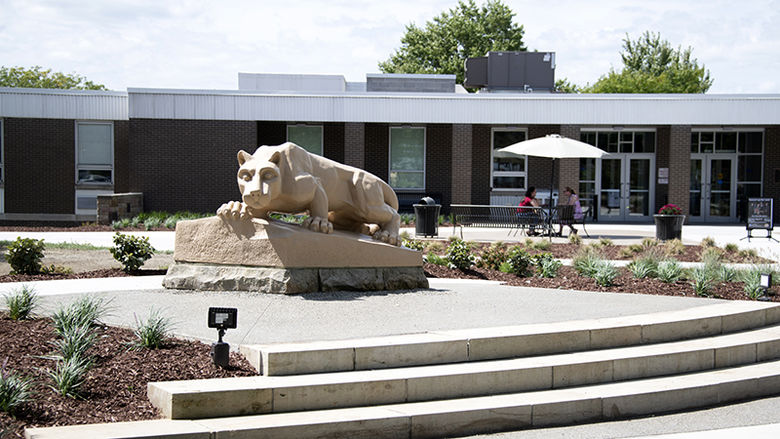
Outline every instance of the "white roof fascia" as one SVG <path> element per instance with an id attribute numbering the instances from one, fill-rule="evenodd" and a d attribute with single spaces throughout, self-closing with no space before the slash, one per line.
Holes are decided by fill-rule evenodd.
<path id="1" fill-rule="evenodd" d="M 128 120 L 128 96 L 127 92 L 109 91 L 20 88 L 1 87 L 0 92 L 0 117 L 93 120 Z"/>
<path id="2" fill-rule="evenodd" d="M 192 90 L 132 89 L 128 90 L 130 118 L 246 120 L 300 120 L 328 122 L 494 124 L 655 125 L 780 125 L 780 95 L 597 95 L 575 94 L 477 94 L 357 93 L 335 94 L 274 94 L 229 90 Z"/>

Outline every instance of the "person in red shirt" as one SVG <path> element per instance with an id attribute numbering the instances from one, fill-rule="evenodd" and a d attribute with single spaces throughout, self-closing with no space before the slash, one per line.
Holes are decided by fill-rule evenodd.
<path id="1" fill-rule="evenodd" d="M 525 198 L 521 202 L 518 207 L 517 211 L 519 215 L 538 215 L 534 209 L 527 209 L 527 207 L 539 207 L 540 205 L 539 200 L 535 198 L 536 196 L 536 190 L 534 186 L 530 186 L 527 190 L 525 194 Z M 528 235 L 534 236 L 538 234 L 533 226 L 529 226 Z"/>

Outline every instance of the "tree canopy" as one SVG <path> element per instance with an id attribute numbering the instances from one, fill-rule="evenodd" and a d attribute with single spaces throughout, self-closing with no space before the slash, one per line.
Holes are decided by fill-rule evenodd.
<path id="1" fill-rule="evenodd" d="M 0 66 L 0 87 L 37 88 L 64 89 L 97 90 L 106 90 L 105 86 L 88 80 L 84 77 L 75 73 L 67 74 L 59 72 L 54 72 L 50 69 L 44 69 L 40 66 L 35 66 L 29 69 L 21 67 L 10 67 Z"/>
<path id="2" fill-rule="evenodd" d="M 421 28 L 413 24 L 406 25 L 406 31 L 401 40 L 401 46 L 388 60 L 379 63 L 379 69 L 384 73 L 412 73 L 455 74 L 457 83 L 463 83 L 465 75 L 464 63 L 467 58 L 483 56 L 489 51 L 526 51 L 523 41 L 523 26 L 513 23 L 514 12 L 498 0 L 489 0 L 479 8 L 472 0 L 460 0 L 457 7 L 444 12 Z"/>
<path id="3" fill-rule="evenodd" d="M 697 60 L 692 57 L 692 49 L 672 48 L 669 42 L 661 39 L 660 34 L 647 31 L 634 41 L 626 34 L 621 55 L 624 66 L 619 72 L 612 69 L 590 87 L 584 87 L 582 91 L 596 93 L 704 93 L 711 87 L 713 80 L 704 65 L 699 66 Z"/>

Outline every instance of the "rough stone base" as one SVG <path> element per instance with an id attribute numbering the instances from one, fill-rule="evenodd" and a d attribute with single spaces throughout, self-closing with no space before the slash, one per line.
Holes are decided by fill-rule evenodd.
<path id="1" fill-rule="evenodd" d="M 308 293 L 320 291 L 353 291 L 400 290 L 422 288 L 428 288 L 429 284 L 421 267 L 338 268 L 290 268 L 254 267 L 197 263 L 176 262 L 169 269 L 163 281 L 164 288 L 177 289 L 221 291 L 247 291 L 264 293 L 287 294 Z"/>

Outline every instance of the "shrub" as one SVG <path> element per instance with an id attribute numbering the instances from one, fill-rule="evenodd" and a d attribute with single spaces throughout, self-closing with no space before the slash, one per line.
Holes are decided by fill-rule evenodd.
<path id="1" fill-rule="evenodd" d="M 51 342 L 50 342 L 57 350 L 59 356 L 66 360 L 73 357 L 82 358 L 87 358 L 87 352 L 94 343 L 97 336 L 94 332 L 92 327 L 87 325 L 81 326 L 70 326 L 65 328 L 61 334 L 61 337 Z"/>
<path id="2" fill-rule="evenodd" d="M 32 400 L 32 391 L 33 383 L 31 379 L 22 376 L 7 367 L 7 357 L 0 367 L 0 410 L 9 414 L 13 414 L 20 406 Z"/>
<path id="3" fill-rule="evenodd" d="M 447 259 L 437 255 L 433 252 L 429 252 L 425 257 L 424 255 L 424 260 L 429 263 L 435 264 L 437 265 L 448 266 L 448 262 Z"/>
<path id="4" fill-rule="evenodd" d="M 414 215 L 407 213 L 404 213 L 400 214 L 400 220 L 403 225 L 408 225 L 412 223 L 414 221 L 415 217 Z"/>
<path id="5" fill-rule="evenodd" d="M 23 284 L 21 288 L 13 290 L 5 296 L 5 302 L 9 312 L 9 317 L 13 320 L 23 320 L 30 317 L 34 308 L 38 305 L 39 297 L 33 288 Z"/>
<path id="6" fill-rule="evenodd" d="M 724 265 L 720 267 L 720 269 L 717 274 L 718 279 L 723 282 L 733 282 L 738 278 L 738 273 L 735 269 L 728 267 Z"/>
<path id="7" fill-rule="evenodd" d="M 447 248 L 446 257 L 449 267 L 454 269 L 465 270 L 469 269 L 475 262 L 475 258 L 472 254 L 469 244 L 459 239 L 451 242 Z"/>
<path id="8" fill-rule="evenodd" d="M 533 256 L 533 262 L 536 267 L 536 272 L 539 277 L 552 278 L 556 277 L 559 269 L 562 265 L 561 261 L 555 259 L 551 253 L 541 253 Z"/>
<path id="9" fill-rule="evenodd" d="M 574 256 L 572 260 L 573 266 L 580 275 L 588 277 L 594 277 L 599 265 L 603 260 L 603 256 L 596 247 L 590 246 L 586 246 L 580 248 Z"/>
<path id="10" fill-rule="evenodd" d="M 577 234 L 570 234 L 568 238 L 569 243 L 574 245 L 578 245 L 578 246 L 582 244 L 582 238 Z"/>
<path id="11" fill-rule="evenodd" d="M 731 253 L 738 252 L 739 249 L 738 248 L 737 244 L 733 243 L 728 243 L 724 246 L 724 250 Z"/>
<path id="12" fill-rule="evenodd" d="M 72 303 L 66 307 L 61 307 L 52 314 L 52 319 L 55 331 L 58 335 L 63 336 L 66 332 L 82 326 L 91 327 L 96 325 L 102 317 L 108 313 L 110 301 L 100 298 L 94 298 L 89 296 L 85 296 L 77 301 Z"/>
<path id="13" fill-rule="evenodd" d="M 760 285 L 760 274 L 764 273 L 771 274 L 774 282 L 779 274 L 773 270 L 771 266 L 765 265 L 753 265 L 748 269 L 741 272 L 739 276 L 744 283 L 744 291 L 748 297 L 754 300 L 761 296 L 764 292 Z"/>
<path id="14" fill-rule="evenodd" d="M 593 277 L 598 285 L 606 287 L 613 285 L 615 279 L 619 273 L 618 269 L 610 263 L 606 261 L 602 261 L 598 265 Z"/>
<path id="15" fill-rule="evenodd" d="M 658 279 L 666 283 L 673 283 L 679 280 L 682 275 L 682 268 L 677 261 L 672 259 L 663 261 L 658 264 L 657 273 Z"/>
<path id="16" fill-rule="evenodd" d="M 551 242 L 547 240 L 543 239 L 535 241 L 531 244 L 530 248 L 537 250 L 544 251 L 548 250 L 551 246 Z"/>
<path id="17" fill-rule="evenodd" d="M 657 272 L 658 264 L 655 260 L 646 258 L 641 258 L 636 260 L 631 263 L 627 267 L 634 277 L 640 279 L 652 277 L 655 277 Z"/>
<path id="18" fill-rule="evenodd" d="M 135 272 L 143 265 L 145 261 L 152 257 L 154 250 L 149 243 L 148 237 L 139 237 L 128 235 L 124 235 L 118 232 L 113 237 L 114 246 L 110 251 L 114 258 L 121 263 L 125 272 Z"/>
<path id="19" fill-rule="evenodd" d="M 441 252 L 445 249 L 442 243 L 437 241 L 429 241 L 425 247 L 425 251 Z"/>
<path id="20" fill-rule="evenodd" d="M 157 217 L 151 217 L 153 218 L 149 218 L 144 221 L 144 226 L 145 230 L 151 230 L 155 228 L 158 228 L 162 226 L 164 220 Z"/>
<path id="21" fill-rule="evenodd" d="M 714 239 L 711 237 L 706 237 L 701 240 L 700 245 L 701 246 L 705 248 L 712 247 L 716 247 L 716 243 Z"/>
<path id="22" fill-rule="evenodd" d="M 712 281 L 711 272 L 707 268 L 703 267 L 698 267 L 693 269 L 690 273 L 692 282 L 690 283 L 693 287 L 695 294 L 702 296 L 709 296 L 710 290 L 712 285 Z"/>
<path id="23" fill-rule="evenodd" d="M 509 252 L 506 263 L 508 264 L 508 272 L 516 275 L 520 277 L 525 277 L 530 276 L 532 264 L 533 263 L 530 255 L 525 249 L 519 246 L 514 246 Z"/>
<path id="24" fill-rule="evenodd" d="M 744 249 L 738 251 L 738 257 L 744 261 L 745 262 L 754 262 L 758 261 L 759 257 L 756 250 L 754 249 Z"/>
<path id="25" fill-rule="evenodd" d="M 647 248 L 654 247 L 658 245 L 658 241 L 653 238 L 647 237 L 642 239 L 641 244 L 642 248 Z"/>
<path id="26" fill-rule="evenodd" d="M 425 249 L 425 245 L 423 241 L 417 240 L 403 240 L 403 245 L 411 250 L 422 251 Z"/>
<path id="27" fill-rule="evenodd" d="M 54 368 L 45 372 L 53 382 L 48 386 L 61 395 L 76 399 L 81 397 L 81 388 L 85 381 L 86 374 L 91 365 L 90 361 L 82 357 L 72 357 L 68 359 L 60 358 L 56 358 L 56 364 Z"/>
<path id="28" fill-rule="evenodd" d="M 48 266 L 42 266 L 40 272 L 44 274 L 70 274 L 74 271 L 70 268 L 59 265 L 52 264 Z"/>
<path id="29" fill-rule="evenodd" d="M 501 265 L 507 260 L 507 245 L 501 242 L 492 243 L 489 248 L 483 251 L 477 262 L 478 267 L 495 270 L 499 270 Z"/>
<path id="30" fill-rule="evenodd" d="M 172 327 L 170 319 L 162 316 L 159 311 L 152 309 L 148 318 L 146 321 L 136 319 L 136 326 L 134 333 L 138 340 L 136 342 L 134 346 L 151 349 L 156 349 L 162 347 Z"/>
<path id="31" fill-rule="evenodd" d="M 685 247 L 681 240 L 677 239 L 672 239 L 674 240 L 667 241 L 664 245 L 667 254 L 672 255 L 680 255 L 685 253 Z"/>
<path id="32" fill-rule="evenodd" d="M 409 240 L 413 239 L 411 235 L 408 231 L 404 230 L 399 234 L 399 237 L 404 240 Z"/>
<path id="33" fill-rule="evenodd" d="M 5 256 L 6 262 L 8 262 L 13 269 L 12 274 L 39 274 L 41 267 L 41 261 L 44 255 L 44 244 L 43 239 L 39 240 L 18 237 L 15 241 L 8 246 Z"/>
<path id="34" fill-rule="evenodd" d="M 612 239 L 603 237 L 599 239 L 599 243 L 600 245 L 605 247 L 612 246 L 614 245 Z"/>

